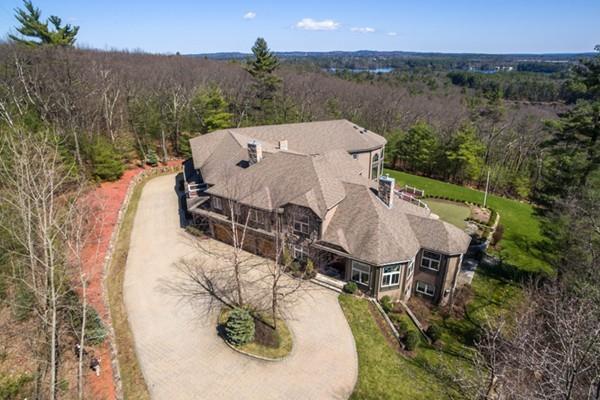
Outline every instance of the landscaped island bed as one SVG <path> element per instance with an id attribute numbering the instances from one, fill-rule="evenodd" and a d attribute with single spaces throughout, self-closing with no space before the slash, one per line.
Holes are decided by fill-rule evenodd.
<path id="1" fill-rule="evenodd" d="M 283 320 L 278 320 L 276 331 L 268 325 L 272 325 L 272 319 L 263 316 L 262 319 L 255 319 L 255 338 L 250 342 L 239 346 L 229 342 L 227 338 L 223 337 L 227 344 L 234 349 L 244 354 L 261 359 L 276 361 L 284 358 L 291 352 L 293 345 L 291 332 Z M 224 336 L 223 332 L 226 328 L 227 322 L 231 309 L 227 308 L 223 308 L 218 319 L 218 331 Z"/>
<path id="2" fill-rule="evenodd" d="M 552 273 L 550 265 L 545 261 L 543 251 L 537 246 L 542 240 L 539 221 L 534 214 L 533 205 L 494 195 L 488 195 L 488 201 L 487 206 L 496 210 L 500 215 L 500 222 L 505 228 L 504 237 L 501 243 L 501 248 L 498 254 L 503 261 L 522 271 Z M 396 186 L 402 186 L 406 184 L 425 190 L 425 195 L 443 196 L 457 200 L 483 204 L 484 192 L 428 178 L 393 170 L 386 169 L 385 172 L 396 179 Z"/>

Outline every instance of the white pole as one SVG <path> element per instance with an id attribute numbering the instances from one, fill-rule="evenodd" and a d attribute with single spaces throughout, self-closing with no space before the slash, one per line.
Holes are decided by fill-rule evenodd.
<path id="1" fill-rule="evenodd" d="M 485 190 L 483 206 L 486 207 L 487 201 L 488 190 L 489 186 L 490 172 L 490 168 L 488 168 L 487 178 L 486 182 L 486 186 Z"/>

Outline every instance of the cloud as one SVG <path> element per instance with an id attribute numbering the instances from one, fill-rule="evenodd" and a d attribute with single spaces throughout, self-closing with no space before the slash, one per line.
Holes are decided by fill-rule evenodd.
<path id="1" fill-rule="evenodd" d="M 397 33 L 395 32 L 388 32 L 387 35 L 390 36 L 397 36 Z"/>
<path id="2" fill-rule="evenodd" d="M 375 29 L 370 27 L 353 27 L 350 30 L 353 32 L 366 33 L 371 33 L 375 32 Z"/>
<path id="3" fill-rule="evenodd" d="M 307 30 L 335 30 L 339 28 L 340 25 L 341 24 L 333 20 L 329 19 L 318 21 L 311 18 L 304 18 L 296 23 L 295 27 L 300 29 Z"/>
<path id="4" fill-rule="evenodd" d="M 256 17 L 256 13 L 251 11 L 247 12 L 247 13 L 243 15 L 243 19 L 254 19 Z"/>

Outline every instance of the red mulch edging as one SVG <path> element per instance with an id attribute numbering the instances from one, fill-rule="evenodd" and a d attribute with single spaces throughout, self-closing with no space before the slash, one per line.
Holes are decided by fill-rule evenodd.
<path id="1" fill-rule="evenodd" d="M 101 221 L 94 228 L 95 232 L 91 235 L 95 238 L 83 250 L 82 258 L 88 283 L 87 290 L 87 301 L 95 309 L 105 325 L 110 326 L 110 316 L 107 308 L 108 300 L 104 298 L 103 284 L 105 260 L 109 251 L 111 239 L 119 221 L 119 213 L 121 209 L 131 182 L 137 175 L 148 168 L 135 168 L 127 170 L 119 180 L 114 182 L 105 182 L 101 184 L 94 190 L 88 194 L 91 208 L 97 210 L 97 221 Z M 91 398 L 112 400 L 117 398 L 117 387 L 113 378 L 114 374 L 111 361 L 111 350 L 108 337 L 103 343 L 93 349 L 95 356 L 101 359 L 101 375 L 97 378 L 93 371 L 89 370 L 86 377 Z M 165 166 L 173 166 L 180 165 L 183 160 L 171 160 Z"/>

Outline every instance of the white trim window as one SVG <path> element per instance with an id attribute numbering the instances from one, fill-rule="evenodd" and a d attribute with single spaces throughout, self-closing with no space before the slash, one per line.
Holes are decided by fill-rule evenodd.
<path id="1" fill-rule="evenodd" d="M 392 265 L 383 267 L 382 280 L 381 287 L 388 287 L 395 286 L 399 285 L 400 279 L 400 270 L 401 264 Z"/>
<path id="2" fill-rule="evenodd" d="M 434 286 L 421 281 L 417 281 L 416 284 L 415 291 L 419 293 L 423 294 L 427 296 L 433 297 L 435 293 L 435 288 Z"/>
<path id="3" fill-rule="evenodd" d="M 264 215 L 262 211 L 254 209 L 250 209 L 249 212 L 249 221 L 252 223 L 262 225 L 264 222 Z"/>
<path id="4" fill-rule="evenodd" d="M 379 177 L 380 169 L 380 157 L 378 153 L 376 153 L 373 157 L 371 163 L 371 179 L 376 179 Z"/>
<path id="5" fill-rule="evenodd" d="M 308 256 L 304 249 L 305 248 L 301 245 L 294 245 L 292 250 L 293 254 L 293 258 L 300 261 L 304 261 L 306 260 Z"/>
<path id="6" fill-rule="evenodd" d="M 221 198 L 217 197 L 213 197 L 212 200 L 212 204 L 214 209 L 221 210 L 223 209 L 222 200 Z"/>
<path id="7" fill-rule="evenodd" d="M 308 215 L 306 215 L 294 214 L 293 219 L 293 229 L 295 233 L 299 233 L 307 235 L 309 234 L 309 225 L 310 219 Z"/>
<path id="8" fill-rule="evenodd" d="M 427 269 L 434 271 L 439 271 L 441 262 L 441 255 L 430 251 L 424 250 L 421 261 L 421 267 Z"/>
<path id="9" fill-rule="evenodd" d="M 415 258 L 414 258 L 410 260 L 407 266 L 406 278 L 409 279 L 413 274 L 414 270 Z"/>
<path id="10" fill-rule="evenodd" d="M 356 282 L 367 286 L 369 285 L 371 268 L 369 265 L 358 262 L 353 260 L 352 263 L 351 280 Z"/>

